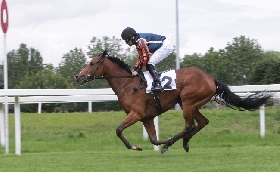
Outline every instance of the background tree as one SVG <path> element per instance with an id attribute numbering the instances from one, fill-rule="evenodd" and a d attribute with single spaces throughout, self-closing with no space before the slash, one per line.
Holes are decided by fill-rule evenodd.
<path id="1" fill-rule="evenodd" d="M 64 89 L 69 88 L 69 84 L 66 78 L 59 74 L 53 72 L 54 68 L 52 64 L 48 64 L 42 70 L 36 73 L 29 74 L 23 77 L 23 79 L 20 84 L 19 84 L 14 88 L 21 89 Z"/>
<path id="2" fill-rule="evenodd" d="M 235 85 L 241 85 L 248 84 L 248 82 L 247 78 L 251 76 L 251 71 L 254 67 L 258 61 L 260 61 L 263 57 L 263 51 L 260 45 L 257 40 L 253 39 L 246 38 L 245 36 L 241 36 L 233 39 L 232 43 L 228 43 L 223 54 L 223 57 L 227 59 L 227 77 L 223 78 L 226 79 L 224 82 L 228 84 Z"/>
<path id="3" fill-rule="evenodd" d="M 76 88 L 79 86 L 75 83 L 74 76 L 78 73 L 84 68 L 86 64 L 86 60 L 87 60 L 84 53 L 82 49 L 75 48 L 74 50 L 69 50 L 71 51 L 63 55 L 62 60 L 57 69 L 57 73 L 66 79 L 69 85 L 68 87 L 71 88 Z"/>
<path id="4" fill-rule="evenodd" d="M 180 64 L 180 68 L 188 67 L 193 66 L 197 67 L 201 69 L 203 69 L 202 60 L 203 56 L 200 54 L 194 53 L 191 55 L 185 55 Z"/>
<path id="5" fill-rule="evenodd" d="M 192 55 L 185 55 L 181 63 L 181 67 L 195 66 L 204 70 L 210 74 L 217 79 L 227 84 L 232 85 L 237 85 L 248 84 L 252 74 L 252 69 L 254 69 L 257 63 L 264 58 L 264 53 L 261 47 L 255 39 L 249 39 L 244 36 L 240 36 L 233 39 L 232 43 L 228 43 L 225 49 L 221 49 L 218 51 L 214 51 L 214 48 L 211 48 L 203 55 L 195 53 Z"/>
<path id="6" fill-rule="evenodd" d="M 48 64 L 42 69 L 44 70 L 39 71 L 39 72 L 26 75 L 23 79 L 15 88 L 22 89 L 64 89 L 68 88 L 69 84 L 67 81 L 67 79 L 62 76 L 58 74 L 54 73 L 54 68 L 52 64 Z M 42 111 L 45 112 L 53 112 L 58 110 L 61 111 L 61 108 L 62 104 L 58 104 L 54 103 L 46 104 L 44 103 L 42 106 Z M 38 104 L 24 104 L 20 107 L 22 112 L 26 112 L 33 113 L 38 111 Z"/>
<path id="7" fill-rule="evenodd" d="M 194 66 L 199 68 L 205 71 L 211 75 L 215 78 L 221 80 L 221 81 L 225 80 L 227 69 L 226 65 L 228 60 L 223 57 L 224 50 L 215 51 L 213 47 L 212 47 L 203 55 L 195 53 L 192 55 L 186 55 L 181 63 L 181 67 L 187 67 Z"/>
<path id="8" fill-rule="evenodd" d="M 112 38 L 105 36 L 103 36 L 102 39 L 99 39 L 95 37 L 92 38 L 89 45 L 87 47 L 87 55 L 88 55 L 90 59 L 99 55 L 100 54 L 105 50 L 107 50 L 110 56 L 118 57 L 120 58 L 125 55 L 124 49 L 122 48 L 123 44 L 121 41 L 121 39 L 117 39 L 117 38 L 113 36 Z"/>
<path id="9" fill-rule="evenodd" d="M 7 54 L 8 72 L 9 79 L 8 82 L 8 87 L 11 88 L 15 88 L 19 83 L 23 81 L 24 77 L 27 75 L 35 74 L 43 69 L 43 59 L 38 51 L 33 48 L 28 49 L 26 45 L 27 44 L 20 44 L 20 46 L 18 50 L 13 50 Z"/>
<path id="10" fill-rule="evenodd" d="M 252 73 L 249 79 L 249 84 L 257 84 L 261 85 L 268 84 L 280 84 L 280 52 L 270 51 L 264 53 L 264 58 L 261 60 L 257 61 L 256 65 L 253 69 L 251 73 Z"/>

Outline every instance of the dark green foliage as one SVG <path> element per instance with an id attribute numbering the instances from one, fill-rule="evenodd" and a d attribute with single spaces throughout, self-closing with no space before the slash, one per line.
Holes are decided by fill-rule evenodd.
<path id="1" fill-rule="evenodd" d="M 29 73 L 29 75 L 24 76 L 23 79 L 15 88 L 22 89 L 64 89 L 69 88 L 69 85 L 66 78 L 62 76 L 58 73 L 59 74 L 55 74 L 52 70 L 53 67 L 49 67 L 53 65 L 48 65 L 50 66 L 47 66 L 40 71 L 36 73 Z"/>
<path id="2" fill-rule="evenodd" d="M 113 36 L 114 37 L 110 38 L 106 36 L 105 36 L 101 38 L 103 39 L 98 39 L 95 37 L 92 38 L 90 42 L 90 43 L 87 48 L 88 48 L 87 55 L 91 58 L 95 57 L 99 55 L 105 50 L 106 50 L 109 52 L 110 56 L 120 57 L 124 55 L 123 52 L 122 44 L 123 44 L 121 40 Z"/>
<path id="3" fill-rule="evenodd" d="M 265 58 L 257 62 L 256 66 L 253 68 L 252 73 L 250 80 L 250 84 L 279 84 L 280 82 L 280 54 L 279 52 L 267 51 L 269 52 L 265 52 L 264 57 Z"/>
<path id="4" fill-rule="evenodd" d="M 193 55 L 186 55 L 181 63 L 181 67 L 195 66 L 204 70 L 210 74 L 217 79 L 229 85 L 236 85 L 257 84 L 266 84 L 273 83 L 279 79 L 278 71 L 279 71 L 277 63 L 274 62 L 279 60 L 279 52 L 264 52 L 261 47 L 257 40 L 248 38 L 244 36 L 240 36 L 233 39 L 232 43 L 228 43 L 226 47 L 217 51 L 214 50 L 214 48 L 210 48 L 204 55 L 194 53 Z M 273 57 L 274 61 L 270 61 Z M 276 65 L 271 65 L 273 62 Z M 269 70 L 266 69 L 269 65 Z"/>
<path id="5" fill-rule="evenodd" d="M 203 69 L 202 62 L 203 58 L 202 60 L 203 56 L 200 54 L 195 53 L 192 55 L 185 55 L 185 57 L 184 57 L 182 62 L 180 63 L 180 67 L 182 68 L 186 67 L 195 66 L 199 68 Z"/>
<path id="6" fill-rule="evenodd" d="M 9 78 L 8 82 L 8 87 L 11 88 L 16 88 L 18 84 L 19 84 L 24 80 L 26 75 L 30 75 L 35 74 L 43 70 L 43 59 L 38 51 L 33 48 L 28 49 L 26 44 L 20 44 L 20 46 L 18 50 L 13 50 L 7 54 L 8 72 L 8 78 Z"/>
<path id="7" fill-rule="evenodd" d="M 76 49 L 72 50 L 64 55 L 62 58 L 62 60 L 57 69 L 57 73 L 66 79 L 68 83 L 68 87 L 72 88 L 76 88 L 78 86 L 74 81 L 74 76 L 78 73 L 85 67 L 86 63 L 86 59 L 85 55 L 82 50 L 83 49 L 74 48 Z"/>
<path id="8" fill-rule="evenodd" d="M 244 85 L 248 84 L 247 76 L 248 77 L 250 77 L 252 69 L 257 65 L 255 64 L 263 58 L 263 51 L 257 40 L 253 39 L 246 38 L 245 36 L 241 36 L 233 39 L 232 43 L 228 43 L 223 54 L 223 57 L 227 59 L 227 76 L 228 80 L 224 82 L 233 85 Z"/>

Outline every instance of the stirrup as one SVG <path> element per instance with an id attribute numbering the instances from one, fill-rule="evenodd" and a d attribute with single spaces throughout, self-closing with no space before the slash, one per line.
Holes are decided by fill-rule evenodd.
<path id="1" fill-rule="evenodd" d="M 153 84 L 151 90 L 151 91 L 155 92 L 153 91 L 159 92 L 163 91 L 163 87 L 159 84 Z"/>

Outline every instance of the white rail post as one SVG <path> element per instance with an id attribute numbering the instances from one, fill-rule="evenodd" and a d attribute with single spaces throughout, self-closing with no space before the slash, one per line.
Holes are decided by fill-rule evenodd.
<path id="1" fill-rule="evenodd" d="M 42 103 L 40 101 L 38 104 L 38 114 L 41 114 L 42 107 Z"/>
<path id="2" fill-rule="evenodd" d="M 158 117 L 157 115 L 154 119 L 155 131 L 156 129 L 157 140 L 159 140 L 159 129 L 158 125 L 159 127 L 158 122 Z M 148 134 L 144 126 L 143 127 L 143 140 L 148 140 Z M 154 150 L 157 151 L 159 150 L 159 146 L 154 145 Z"/>
<path id="3" fill-rule="evenodd" d="M 154 119 L 154 123 L 156 132 L 157 140 L 159 140 L 159 129 L 158 125 L 159 127 L 158 122 L 158 117 L 157 115 Z M 154 150 L 157 151 L 159 150 L 159 146 L 155 145 L 154 146 Z"/>
<path id="4" fill-rule="evenodd" d="M 4 115 L 4 110 L 3 106 L 4 106 L 1 102 L 0 107 L 0 140 L 2 147 L 5 147 L 5 124 L 4 120 L 5 122 L 4 118 L 5 120 Z"/>
<path id="5" fill-rule="evenodd" d="M 265 136 L 265 108 L 263 104 L 260 108 L 260 134 L 263 139 Z"/>
<path id="6" fill-rule="evenodd" d="M 4 121 L 5 131 L 4 129 L 5 133 L 5 153 L 8 154 L 9 154 L 9 111 L 8 100 L 8 96 L 5 96 L 4 99 L 5 99 L 4 110 L 4 115 L 5 123 Z"/>
<path id="7" fill-rule="evenodd" d="M 144 126 L 143 127 L 143 140 L 148 140 L 148 135 L 146 130 Z"/>
<path id="8" fill-rule="evenodd" d="M 91 113 L 92 113 L 92 102 L 88 102 L 88 112 Z"/>
<path id="9" fill-rule="evenodd" d="M 15 118 L 15 151 L 16 155 L 21 155 L 21 121 L 20 110 L 19 97 L 17 96 L 15 96 L 14 112 Z"/>

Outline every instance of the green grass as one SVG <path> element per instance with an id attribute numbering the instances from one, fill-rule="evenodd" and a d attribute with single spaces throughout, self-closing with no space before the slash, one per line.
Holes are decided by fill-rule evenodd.
<path id="1" fill-rule="evenodd" d="M 21 118 L 22 124 L 22 155 L 18 156 L 14 154 L 14 116 L 10 115 L 9 119 L 10 123 L 10 155 L 4 155 L 5 149 L 1 147 L 0 162 L 0 171 L 18 172 L 21 171 L 49 171 L 53 172 L 72 171 L 136 171 L 162 171 L 230 171 L 279 171 L 280 165 L 280 108 L 276 109 L 266 109 L 266 134 L 265 138 L 260 138 L 259 123 L 259 111 L 246 111 L 242 112 L 231 110 L 203 110 L 202 113 L 211 121 L 205 128 L 192 138 L 190 142 L 190 152 L 186 153 L 182 147 L 182 141 L 180 140 L 170 147 L 168 152 L 162 155 L 159 151 L 153 151 L 153 145 L 148 141 L 143 140 L 142 127 L 142 123 L 137 123 L 123 131 L 124 136 L 133 144 L 140 144 L 144 150 L 139 152 L 127 149 L 115 134 L 115 129 L 126 116 L 123 112 L 74 113 L 48 114 L 22 114 Z M 182 117 L 181 111 L 170 111 L 160 116 L 159 121 L 160 138 L 165 139 L 171 137 L 181 131 L 184 126 L 184 121 Z"/>

